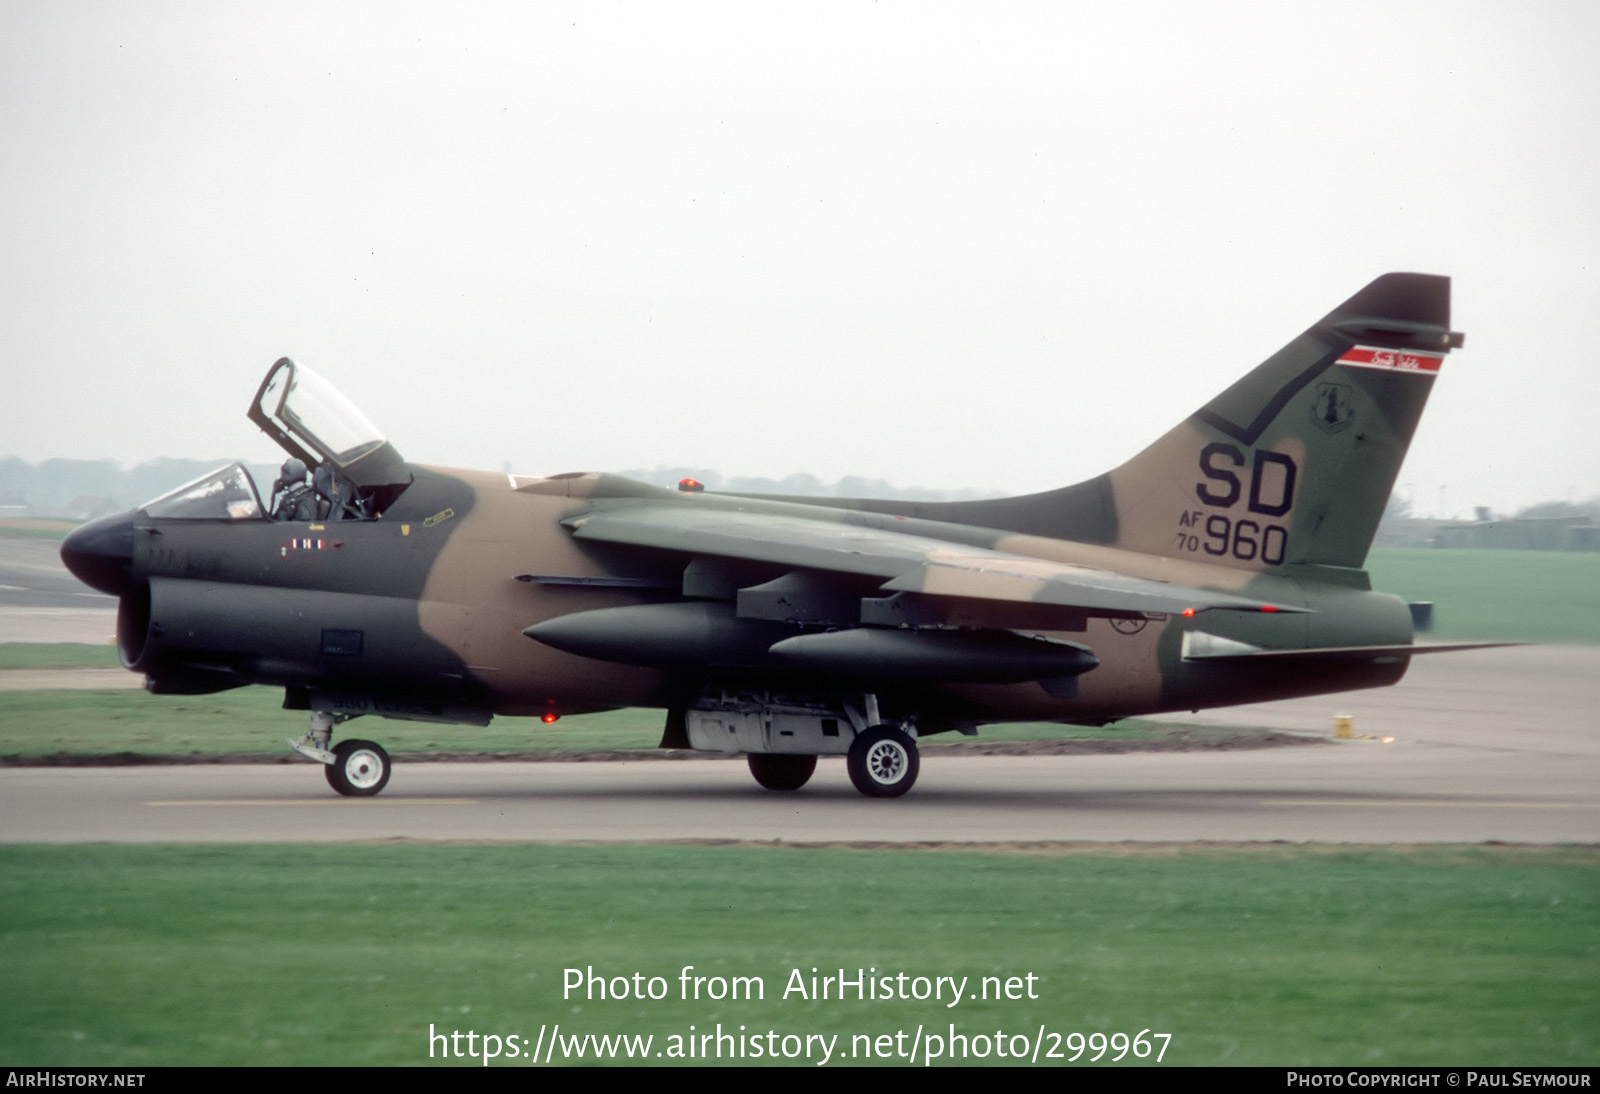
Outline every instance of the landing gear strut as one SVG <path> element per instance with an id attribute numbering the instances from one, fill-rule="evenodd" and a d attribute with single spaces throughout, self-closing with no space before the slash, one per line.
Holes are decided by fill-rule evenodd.
<path id="1" fill-rule="evenodd" d="M 292 749 L 309 758 L 323 764 L 331 764 L 335 762 L 335 755 L 329 749 L 333 727 L 346 720 L 347 716 L 325 711 L 311 711 L 310 716 L 310 725 L 305 735 L 298 741 L 292 738 L 285 739 Z"/>

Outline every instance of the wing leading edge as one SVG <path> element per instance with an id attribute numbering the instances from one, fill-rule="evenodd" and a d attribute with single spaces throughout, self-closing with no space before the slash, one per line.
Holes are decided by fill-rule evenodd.
<path id="1" fill-rule="evenodd" d="M 1180 613 L 1219 610 L 1254 612 L 1304 612 L 1302 608 L 1030 557 L 915 534 L 790 514 L 693 507 L 648 505 L 580 514 L 563 522 L 575 538 L 878 578 L 887 592 L 1019 604 L 1047 605 L 1094 614 Z"/>

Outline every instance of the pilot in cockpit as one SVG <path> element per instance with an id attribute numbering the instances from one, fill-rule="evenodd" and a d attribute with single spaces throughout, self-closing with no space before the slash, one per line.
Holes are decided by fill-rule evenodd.
<path id="1" fill-rule="evenodd" d="M 283 357 L 269 370 L 248 413 L 250 418 L 290 454 L 273 488 L 269 510 L 272 519 L 281 522 L 372 520 L 410 484 L 412 476 L 404 461 L 372 423 L 340 393 L 314 373 Z"/>
<path id="2" fill-rule="evenodd" d="M 321 520 L 370 519 L 366 500 L 346 477 L 339 474 L 330 461 L 325 461 L 309 474 L 304 462 L 296 457 L 286 460 L 273 487 L 271 514 L 273 520 L 285 522 L 305 522 Z"/>
<path id="3" fill-rule="evenodd" d="M 316 468 L 312 479 L 314 492 L 322 502 L 322 513 L 328 520 L 370 519 L 367 501 L 349 478 L 338 473 L 331 461 L 325 461 Z"/>
<path id="4" fill-rule="evenodd" d="M 271 518 L 276 521 L 306 522 L 318 519 L 322 516 L 315 491 L 309 481 L 305 463 L 297 458 L 289 458 L 282 466 L 279 477 L 274 484 L 270 510 Z"/>

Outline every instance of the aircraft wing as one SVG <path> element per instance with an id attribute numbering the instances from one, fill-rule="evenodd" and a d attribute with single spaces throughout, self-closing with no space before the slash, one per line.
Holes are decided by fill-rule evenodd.
<path id="1" fill-rule="evenodd" d="M 1050 561 L 888 529 L 797 515 L 680 505 L 649 505 L 596 511 L 568 518 L 563 524 L 579 539 L 778 564 L 803 569 L 883 578 L 884 590 L 991 601 L 1050 605 L 1096 613 L 1178 613 L 1209 610 L 1301 612 L 1305 610 L 1224 593 L 1128 576 L 1110 571 Z"/>

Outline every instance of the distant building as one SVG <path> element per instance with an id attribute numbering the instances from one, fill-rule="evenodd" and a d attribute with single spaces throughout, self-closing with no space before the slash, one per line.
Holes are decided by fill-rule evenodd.
<path id="1" fill-rule="evenodd" d="M 116 498 L 108 495 L 79 495 L 64 506 L 42 514 L 44 516 L 77 521 L 86 521 L 119 511 L 122 507 Z"/>
<path id="2" fill-rule="evenodd" d="M 1530 550 L 1591 551 L 1600 550 L 1600 528 L 1588 516 L 1563 516 L 1540 518 L 1479 519 L 1475 521 L 1443 524 L 1435 530 L 1434 547 Z"/>
<path id="3" fill-rule="evenodd" d="M 1386 520 L 1380 523 L 1372 546 L 1382 548 L 1424 548 L 1435 546 L 1438 529 L 1448 522 L 1427 518 L 1402 518 L 1393 520 Z"/>

